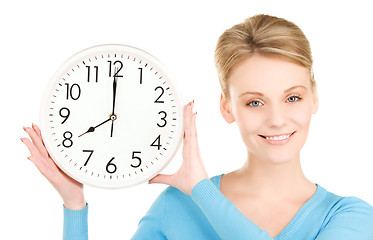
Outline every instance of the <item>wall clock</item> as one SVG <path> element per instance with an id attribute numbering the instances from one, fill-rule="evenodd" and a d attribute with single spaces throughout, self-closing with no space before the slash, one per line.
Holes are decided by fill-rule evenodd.
<path id="1" fill-rule="evenodd" d="M 77 181 L 96 187 L 112 188 L 129 187 L 147 181 L 159 173 L 171 160 L 179 148 L 183 133 L 183 102 L 169 73 L 159 60 L 142 50 L 133 47 L 122 45 L 101 45 L 86 49 L 69 58 L 56 72 L 48 85 L 42 102 L 40 114 L 40 125 L 45 145 L 52 158 L 61 169 Z"/>

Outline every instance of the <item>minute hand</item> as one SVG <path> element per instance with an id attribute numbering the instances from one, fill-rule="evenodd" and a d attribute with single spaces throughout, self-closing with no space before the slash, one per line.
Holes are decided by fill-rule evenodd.
<path id="1" fill-rule="evenodd" d="M 118 73 L 116 68 L 115 71 L 113 83 L 113 105 L 111 117 L 112 122 L 111 129 L 111 138 L 113 135 L 113 129 L 114 121 L 116 120 L 115 109 L 116 92 L 117 88 L 117 83 L 118 79 L 117 75 Z"/>
<path id="2" fill-rule="evenodd" d="M 116 94 L 117 84 L 117 80 L 118 80 L 116 76 L 114 76 L 113 85 L 113 100 L 112 115 L 116 114 L 115 113 L 115 106 Z"/>

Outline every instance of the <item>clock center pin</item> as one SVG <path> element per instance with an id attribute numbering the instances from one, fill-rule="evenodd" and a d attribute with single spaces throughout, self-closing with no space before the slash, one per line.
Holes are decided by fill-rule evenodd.
<path id="1" fill-rule="evenodd" d="M 117 119 L 117 115 L 115 114 L 111 114 L 110 117 L 111 120 L 113 121 Z"/>

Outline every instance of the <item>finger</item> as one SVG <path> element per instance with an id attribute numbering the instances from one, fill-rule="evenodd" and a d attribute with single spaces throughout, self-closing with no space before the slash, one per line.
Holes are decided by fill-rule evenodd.
<path id="1" fill-rule="evenodd" d="M 31 156 L 32 159 L 37 158 L 41 155 L 40 154 L 38 150 L 32 142 L 27 138 L 21 138 L 21 140 L 26 146 L 30 152 Z M 29 159 L 31 160 L 30 157 Z"/>
<path id="2" fill-rule="evenodd" d="M 36 124 L 32 124 L 33 127 L 35 131 L 39 137 L 43 146 L 43 149 L 41 153 L 44 157 L 50 157 L 48 152 L 45 146 L 44 141 L 42 137 L 42 134 L 40 129 Z"/>
<path id="3" fill-rule="evenodd" d="M 172 186 L 173 186 L 173 175 L 158 174 L 158 175 L 153 178 L 148 182 L 149 184 L 158 183 L 166 184 Z"/>
<path id="4" fill-rule="evenodd" d="M 37 125 L 33 123 L 32 122 L 32 127 L 39 137 L 41 138 L 41 131 Z"/>
<path id="5" fill-rule="evenodd" d="M 195 137 L 197 136 L 197 132 L 196 123 L 197 112 L 195 113 L 193 113 L 191 119 L 191 134 L 194 138 Z"/>
<path id="6" fill-rule="evenodd" d="M 34 129 L 35 128 L 24 127 L 24 130 L 27 132 L 31 139 L 33 143 L 39 152 L 43 157 L 48 157 L 48 154 L 46 149 L 41 139 L 41 137 L 39 137 L 37 133 Z"/>
<path id="7" fill-rule="evenodd" d="M 39 137 L 43 146 L 43 149 L 41 153 L 44 157 L 49 157 L 49 155 L 45 146 L 42 136 L 40 128 L 35 124 L 32 124 L 32 126 L 35 131 Z"/>
<path id="8" fill-rule="evenodd" d="M 21 140 L 28 148 L 31 154 L 31 156 L 27 158 L 34 163 L 34 164 L 38 169 L 51 183 L 55 182 L 55 179 L 58 177 L 56 173 L 58 173 L 57 168 L 57 167 L 54 162 L 50 159 L 43 158 L 39 153 L 37 149 L 34 145 L 29 139 L 25 138 L 21 138 Z"/>
<path id="9" fill-rule="evenodd" d="M 198 148 L 198 142 L 197 131 L 196 122 L 197 112 L 193 114 L 191 118 L 192 118 L 191 120 L 190 135 L 191 139 L 190 141 L 192 145 L 192 147 L 196 147 L 197 146 Z"/>
<path id="10" fill-rule="evenodd" d="M 187 135 L 188 138 L 190 135 L 190 131 L 191 119 L 193 108 L 194 101 L 186 105 L 184 109 L 184 135 Z"/>
<path id="11" fill-rule="evenodd" d="M 185 105 L 184 110 L 184 115 L 183 113 L 184 119 L 184 128 L 186 131 L 189 127 L 189 123 L 190 109 L 192 103 L 187 103 L 189 104 Z"/>

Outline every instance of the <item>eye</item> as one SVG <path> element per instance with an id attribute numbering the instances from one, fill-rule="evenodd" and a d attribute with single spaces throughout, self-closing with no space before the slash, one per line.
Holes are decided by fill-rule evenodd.
<path id="1" fill-rule="evenodd" d="M 255 100 L 253 101 L 251 101 L 245 105 L 247 105 L 253 107 L 258 107 L 263 104 L 259 101 Z"/>
<path id="2" fill-rule="evenodd" d="M 287 100 L 289 102 L 294 102 L 298 101 L 302 99 L 299 95 L 294 95 L 290 96 Z"/>

